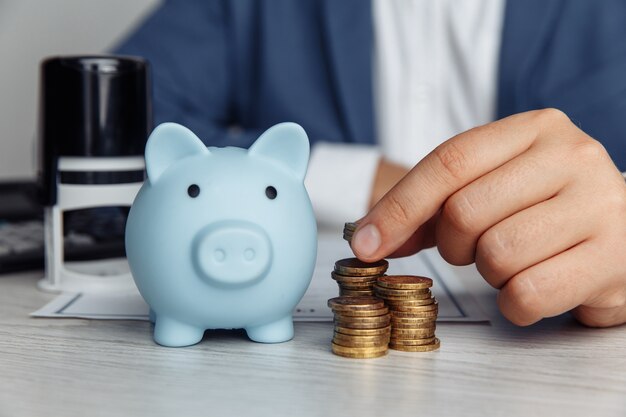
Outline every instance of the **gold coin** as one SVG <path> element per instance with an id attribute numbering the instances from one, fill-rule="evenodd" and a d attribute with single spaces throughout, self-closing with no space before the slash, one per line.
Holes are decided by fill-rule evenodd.
<path id="1" fill-rule="evenodd" d="M 425 310 L 417 312 L 411 312 L 399 311 L 392 309 L 391 312 L 392 317 L 397 318 L 425 318 L 436 317 L 438 314 L 438 306 L 429 310 Z"/>
<path id="2" fill-rule="evenodd" d="M 438 313 L 437 311 L 430 311 L 432 312 L 413 313 L 409 313 L 412 315 L 407 317 L 402 317 L 392 316 L 393 319 L 414 319 L 413 321 L 407 320 L 403 321 L 406 323 L 419 323 L 420 319 L 424 320 L 430 320 L 434 321 L 437 319 Z M 396 311 L 391 310 L 390 314 Z"/>
<path id="3" fill-rule="evenodd" d="M 364 296 L 362 297 L 337 297 L 329 299 L 327 304 L 333 311 L 337 312 L 359 310 L 368 310 L 377 309 L 385 307 L 384 301 L 378 298 L 371 296 Z"/>
<path id="4" fill-rule="evenodd" d="M 346 335 L 339 333 L 335 333 L 332 341 L 343 346 L 362 347 L 368 347 L 367 344 L 369 344 L 372 346 L 378 346 L 389 343 L 390 337 L 389 335 L 365 336 Z"/>
<path id="5" fill-rule="evenodd" d="M 390 345 L 389 347 L 395 350 L 410 352 L 425 352 L 432 351 L 436 350 L 440 348 L 440 339 L 436 338 L 432 343 L 425 345 L 417 345 L 413 346 L 409 345 L 399 345 L 395 344 L 392 346 Z"/>
<path id="6" fill-rule="evenodd" d="M 340 287 L 339 292 L 339 296 L 352 297 L 373 296 L 375 295 L 373 290 L 356 290 L 348 289 Z"/>
<path id="7" fill-rule="evenodd" d="M 344 357 L 348 358 L 357 359 L 367 359 L 378 358 L 387 355 L 388 349 L 383 351 L 369 352 L 350 353 L 344 352 L 338 352 L 334 347 L 332 350 L 334 354 Z"/>
<path id="8" fill-rule="evenodd" d="M 434 321 L 425 322 L 419 323 L 421 322 L 398 322 L 392 319 L 391 321 L 391 325 L 393 328 L 400 329 L 436 329 L 436 325 Z"/>
<path id="9" fill-rule="evenodd" d="M 429 278 L 419 276 L 405 275 L 389 275 L 391 276 L 382 277 L 378 280 L 378 284 L 382 287 L 390 288 L 395 289 L 426 289 L 432 287 L 433 281 Z"/>
<path id="10" fill-rule="evenodd" d="M 402 308 L 410 308 L 416 306 L 428 305 L 432 304 L 437 300 L 433 297 L 429 298 L 397 301 L 391 300 L 385 300 L 385 303 L 391 308 L 398 311 L 403 311 Z"/>
<path id="11" fill-rule="evenodd" d="M 419 306 L 410 306 L 398 305 L 397 308 L 392 308 L 396 317 L 412 317 L 422 313 L 426 313 L 434 311 L 438 311 L 438 302 L 434 301 L 433 303 L 427 305 Z"/>
<path id="12" fill-rule="evenodd" d="M 436 321 L 437 317 L 397 317 L 391 316 L 391 321 L 395 324 L 401 324 L 422 325 L 434 325 Z"/>
<path id="13" fill-rule="evenodd" d="M 337 283 L 339 287 L 339 288 L 343 289 L 352 290 L 367 290 L 373 292 L 372 284 L 367 282 L 361 283 L 347 283 L 339 282 Z"/>
<path id="14" fill-rule="evenodd" d="M 396 322 L 411 323 L 423 323 L 422 319 L 423 320 L 428 321 L 433 321 L 433 322 L 437 319 L 438 313 L 437 311 L 430 311 L 432 312 L 410 313 L 408 313 L 412 316 L 400 317 L 396 316 L 392 316 L 392 319 L 396 320 Z M 390 313 L 396 313 L 392 309 Z"/>
<path id="15" fill-rule="evenodd" d="M 389 313 L 388 307 L 383 307 L 383 308 L 367 310 L 360 310 L 344 311 L 339 314 L 344 317 L 373 317 L 378 316 L 385 315 Z"/>
<path id="16" fill-rule="evenodd" d="M 410 313 L 409 312 L 410 316 L 405 316 L 399 317 L 394 314 L 399 313 L 395 310 L 390 310 L 390 314 L 393 321 L 400 323 L 409 323 L 420 324 L 424 323 L 435 322 L 437 318 L 437 314 L 425 317 L 421 315 L 424 313 Z M 427 312 L 430 314 L 431 312 Z M 402 313 L 406 312 L 399 312 Z"/>
<path id="17" fill-rule="evenodd" d="M 391 334 L 391 338 L 399 339 L 420 338 L 426 338 L 434 336 L 435 332 L 435 329 L 407 329 L 395 328 L 392 326 Z"/>
<path id="18" fill-rule="evenodd" d="M 427 317 L 420 316 L 398 317 L 392 314 L 397 312 L 391 310 L 390 314 L 392 321 L 397 323 L 412 324 L 419 324 L 434 323 L 438 317 L 436 315 Z"/>
<path id="19" fill-rule="evenodd" d="M 428 325 L 435 325 L 437 318 L 437 316 L 423 317 L 396 317 L 392 316 L 390 320 L 396 324 L 421 326 Z"/>
<path id="20" fill-rule="evenodd" d="M 371 284 L 365 283 L 361 283 L 351 284 L 353 283 L 346 284 L 341 282 L 337 282 L 339 288 L 341 289 L 345 289 L 354 291 L 365 290 L 373 292 L 373 288 L 372 288 Z"/>
<path id="21" fill-rule="evenodd" d="M 433 310 L 438 309 L 438 302 L 435 298 L 431 298 L 431 303 L 429 304 L 415 306 L 417 305 L 410 305 L 399 303 L 398 307 L 411 309 L 412 310 L 420 312 L 429 311 Z M 398 313 L 402 313 L 400 310 Z"/>
<path id="22" fill-rule="evenodd" d="M 393 303 L 400 303 L 406 301 L 420 300 L 429 299 L 432 297 L 431 293 L 416 294 L 407 296 L 390 295 L 382 294 L 377 292 L 377 295 L 387 301 L 387 300 Z M 376 291 L 376 289 L 373 290 Z"/>
<path id="23" fill-rule="evenodd" d="M 333 339 L 333 343 L 344 347 L 359 348 L 375 348 L 384 346 L 384 348 L 388 346 L 389 341 L 369 342 L 353 341 L 339 340 Z"/>
<path id="24" fill-rule="evenodd" d="M 435 336 L 433 336 L 433 337 L 421 339 L 390 339 L 390 343 L 389 341 L 390 347 L 391 345 L 398 346 L 413 346 L 424 345 L 429 344 L 434 342 L 435 338 Z"/>
<path id="25" fill-rule="evenodd" d="M 339 260 L 335 264 L 335 272 L 336 272 L 342 275 L 355 276 L 364 276 L 381 275 L 388 269 L 388 262 L 384 259 L 371 263 L 366 263 L 356 258 L 347 258 Z"/>
<path id="26" fill-rule="evenodd" d="M 387 315 L 371 317 L 360 317 L 362 318 L 339 316 L 335 315 L 335 324 L 340 327 L 356 329 L 374 329 L 383 328 L 389 326 L 391 321 L 390 317 Z"/>
<path id="27" fill-rule="evenodd" d="M 331 345 L 337 345 L 332 347 L 336 347 L 338 351 L 349 352 L 374 352 L 384 350 L 388 349 L 386 344 L 382 346 L 362 347 L 357 347 L 338 345 L 334 342 L 331 342 Z"/>
<path id="28" fill-rule="evenodd" d="M 374 281 L 364 280 L 335 280 L 339 286 L 344 288 L 351 289 L 369 289 L 373 290 Z"/>
<path id="29" fill-rule="evenodd" d="M 385 326 L 390 324 L 391 318 L 390 314 L 385 314 L 377 316 L 372 316 L 358 317 L 345 315 L 339 312 L 335 312 L 335 320 L 339 321 L 352 324 L 357 323 L 384 324 Z"/>
<path id="30" fill-rule="evenodd" d="M 354 222 L 346 222 L 344 225 L 344 231 L 349 231 L 354 232 L 358 226 L 358 223 Z"/>
<path id="31" fill-rule="evenodd" d="M 418 306 L 429 305 L 438 300 L 434 296 L 429 298 L 424 298 L 409 300 L 385 300 L 385 304 L 390 304 L 397 307 L 414 307 Z"/>
<path id="32" fill-rule="evenodd" d="M 365 336 L 387 335 L 387 338 L 390 334 L 391 326 L 381 327 L 383 328 L 365 329 L 358 329 L 336 326 L 335 325 L 334 332 L 348 335 Z"/>
<path id="33" fill-rule="evenodd" d="M 408 327 L 400 326 L 402 327 L 395 326 L 391 324 L 392 331 L 392 335 L 399 338 L 403 338 L 402 335 L 406 335 L 406 338 L 413 337 L 416 335 L 433 333 L 436 329 L 436 327 Z"/>
<path id="34" fill-rule="evenodd" d="M 389 341 L 390 335 L 389 333 L 385 333 L 377 335 L 348 335 L 338 332 L 335 329 L 334 334 L 334 339 L 339 340 L 347 341 L 364 342 L 378 342 L 380 343 Z"/>
<path id="35" fill-rule="evenodd" d="M 411 319 L 409 318 L 418 319 L 429 319 L 434 321 L 437 320 L 437 312 L 435 311 L 430 311 L 426 313 L 420 313 L 417 315 L 418 313 L 410 313 L 415 315 L 411 317 L 396 317 L 392 316 L 392 319 Z M 409 321 L 405 320 L 404 323 L 424 323 L 418 320 Z M 396 312 L 392 310 L 389 314 L 395 313 Z M 397 320 L 396 323 L 398 322 Z"/>
<path id="36" fill-rule="evenodd" d="M 339 320 L 335 320 L 335 325 L 338 327 L 355 329 L 356 330 L 370 330 L 384 328 L 390 326 L 390 322 L 384 323 L 356 322 L 352 323 Z"/>
<path id="37" fill-rule="evenodd" d="M 396 336 L 390 337 L 390 343 L 398 344 L 413 345 L 427 344 L 433 341 L 436 336 L 434 335 L 419 337 L 400 337 Z"/>
<path id="38" fill-rule="evenodd" d="M 374 284 L 374 288 L 376 292 L 383 295 L 396 296 L 410 296 L 417 295 L 428 294 L 432 296 L 430 289 L 408 290 L 400 289 L 391 289 L 387 288 Z"/>
<path id="39" fill-rule="evenodd" d="M 411 297 L 411 298 L 416 296 L 420 297 L 419 300 L 423 300 L 431 297 L 434 295 L 428 290 L 390 290 L 380 287 L 374 283 L 372 286 L 378 295 L 379 293 L 381 297 Z M 425 294 L 428 297 L 424 297 Z"/>
<path id="40" fill-rule="evenodd" d="M 340 294 L 343 291 L 347 291 L 346 296 L 352 296 L 350 297 L 359 296 L 375 296 L 374 292 L 370 289 L 367 287 L 347 287 L 342 285 L 338 285 Z M 361 292 L 361 294 L 358 293 Z"/>
<path id="41" fill-rule="evenodd" d="M 371 347 L 363 348 L 347 347 L 331 343 L 332 352 L 340 356 L 365 359 L 366 358 L 373 358 L 383 356 L 387 353 L 388 349 L 386 345 L 379 347 Z"/>
<path id="42" fill-rule="evenodd" d="M 363 284 L 374 285 L 379 277 L 384 276 L 380 274 L 369 276 L 368 275 L 362 276 L 352 276 L 339 274 L 332 270 L 331 276 L 334 280 L 341 284 L 345 283 L 350 284 Z"/>

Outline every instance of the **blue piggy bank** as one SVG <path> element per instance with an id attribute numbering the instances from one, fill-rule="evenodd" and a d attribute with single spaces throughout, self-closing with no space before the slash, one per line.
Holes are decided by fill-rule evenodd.
<path id="1" fill-rule="evenodd" d="M 295 123 L 280 123 L 262 134 L 248 150 L 234 147 L 208 148 L 187 128 L 172 122 L 157 127 L 148 139 L 145 154 L 147 179 L 135 199 L 128 217 L 126 229 L 126 251 L 132 274 L 141 294 L 150 307 L 154 324 L 154 341 L 163 346 L 185 346 L 199 343 L 206 329 L 244 328 L 251 340 L 267 343 L 285 342 L 293 337 L 292 311 L 303 296 L 311 281 L 317 250 L 317 229 L 312 207 L 303 183 L 309 159 L 309 142 L 304 130 Z"/>

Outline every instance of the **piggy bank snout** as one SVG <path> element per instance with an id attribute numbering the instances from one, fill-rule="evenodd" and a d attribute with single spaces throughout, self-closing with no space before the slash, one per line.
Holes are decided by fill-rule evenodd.
<path id="1" fill-rule="evenodd" d="M 272 259 L 272 252 L 269 238 L 263 229 L 252 223 L 234 220 L 214 223 L 201 230 L 195 238 L 193 254 L 194 265 L 199 275 L 210 282 L 222 286 L 245 286 L 262 279 L 268 272 Z"/>

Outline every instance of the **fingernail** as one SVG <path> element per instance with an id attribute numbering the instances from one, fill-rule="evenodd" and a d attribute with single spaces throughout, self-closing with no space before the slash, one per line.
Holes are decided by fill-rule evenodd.
<path id="1" fill-rule="evenodd" d="M 352 247 L 357 255 L 361 255 L 367 257 L 374 255 L 381 245 L 381 237 L 378 228 L 372 224 L 368 224 L 356 232 L 352 240 Z"/>

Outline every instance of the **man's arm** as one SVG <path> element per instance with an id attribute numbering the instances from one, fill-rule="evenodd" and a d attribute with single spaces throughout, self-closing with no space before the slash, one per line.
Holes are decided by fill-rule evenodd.
<path id="1" fill-rule="evenodd" d="M 248 147 L 262 132 L 238 129 L 236 125 L 236 116 L 233 110 L 233 77 L 232 58 L 230 53 L 229 20 L 226 3 L 220 1 L 180 0 L 168 0 L 161 6 L 127 39 L 115 49 L 115 53 L 142 56 L 150 61 L 153 81 L 154 119 L 156 124 L 168 121 L 180 123 L 190 128 L 208 145 Z"/>

